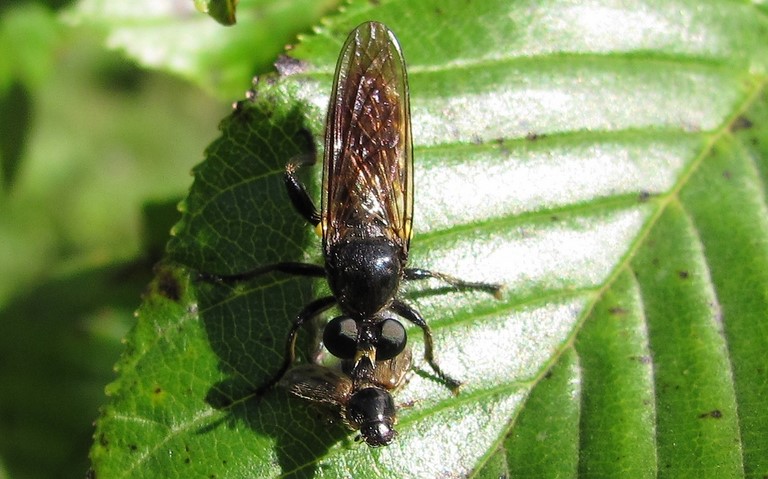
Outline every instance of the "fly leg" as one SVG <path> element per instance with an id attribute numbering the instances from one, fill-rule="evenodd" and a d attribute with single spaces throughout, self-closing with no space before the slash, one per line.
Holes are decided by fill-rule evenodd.
<path id="1" fill-rule="evenodd" d="M 227 275 L 218 275 L 199 271 L 197 276 L 200 280 L 221 284 L 229 284 L 252 279 L 270 272 L 281 272 L 289 275 L 324 278 L 326 275 L 325 267 L 319 265 L 295 262 L 282 262 L 260 267 L 246 272 Z"/>
<path id="2" fill-rule="evenodd" d="M 425 348 L 424 355 L 425 359 L 438 377 L 445 382 L 452 391 L 456 393 L 462 384 L 448 375 L 439 367 L 434 358 L 434 345 L 431 330 L 421 314 L 411 306 L 397 299 L 392 302 L 390 309 L 391 311 L 423 329 Z"/>
<path id="3" fill-rule="evenodd" d="M 296 262 L 281 262 L 267 265 L 246 272 L 229 275 L 215 275 L 207 273 L 198 273 L 202 279 L 219 283 L 227 283 L 248 280 L 270 272 L 281 272 L 289 275 L 322 278 L 326 276 L 326 272 L 323 266 L 312 264 Z"/>
<path id="4" fill-rule="evenodd" d="M 316 227 L 320 223 L 321 217 L 309 194 L 305 185 L 301 182 L 296 174 L 297 170 L 303 166 L 310 165 L 315 163 L 314 158 L 288 162 L 286 166 L 283 179 L 291 202 L 300 215 L 306 219 L 311 225 Z"/>
<path id="5" fill-rule="evenodd" d="M 255 390 L 255 395 L 261 395 L 277 383 L 295 360 L 295 344 L 297 334 L 302 325 L 328 309 L 336 303 L 336 299 L 332 296 L 328 296 L 316 300 L 308 304 L 298 315 L 292 325 L 286 344 L 284 360 L 280 369 L 264 384 Z M 198 273 L 201 279 L 218 283 L 228 283 L 246 280 L 274 271 L 298 276 L 317 277 L 325 277 L 325 271 L 324 267 L 312 264 L 293 262 L 283 262 L 265 266 L 246 272 L 232 275 L 222 276 L 205 273 Z"/>
<path id="6" fill-rule="evenodd" d="M 266 382 L 255 390 L 255 394 L 259 396 L 274 386 L 284 375 L 293 363 L 295 359 L 295 346 L 297 334 L 300 328 L 309 321 L 330 308 L 336 303 L 336 299 L 332 296 L 328 296 L 316 300 L 310 303 L 298 314 L 290 330 L 286 344 L 284 359 L 283 363 L 279 370 Z"/>
<path id="7" fill-rule="evenodd" d="M 501 299 L 501 294 L 505 285 L 492 283 L 466 281 L 447 274 L 418 268 L 406 268 L 404 272 L 404 278 L 407 280 L 420 280 L 433 278 L 438 279 L 450 285 L 460 289 L 471 289 L 485 291 L 491 293 L 497 299 Z"/>

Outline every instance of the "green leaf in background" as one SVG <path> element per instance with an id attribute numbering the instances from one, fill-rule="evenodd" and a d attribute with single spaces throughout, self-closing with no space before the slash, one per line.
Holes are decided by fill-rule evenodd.
<path id="1" fill-rule="evenodd" d="M 314 21 L 337 4 L 339 0 L 243 0 L 237 4 L 237 28 L 223 29 L 208 16 L 198 12 L 192 0 L 173 2 L 156 2 L 152 0 L 133 1 L 126 3 L 107 0 L 80 0 L 64 17 L 69 24 L 93 26 L 106 32 L 108 47 L 120 50 L 143 66 L 175 73 L 202 87 L 207 91 L 225 99 L 242 96 L 242 92 L 250 86 L 242 80 L 258 73 L 270 70 L 277 51 L 295 40 L 296 33 L 309 28 Z"/>
<path id="2" fill-rule="evenodd" d="M 768 333 L 768 209 L 766 205 L 767 74 L 768 12 L 764 6 L 724 1 L 619 2 L 491 2 L 355 2 L 294 48 L 293 76 L 262 78 L 254 95 L 222 123 L 222 136 L 208 147 L 169 247 L 170 257 L 185 267 L 165 263 L 149 290 L 98 426 L 91 458 L 97 477 L 503 477 L 763 477 L 768 474 L 768 370 L 762 353 Z M 433 284 L 407 286 L 404 296 L 421 310 L 434 329 L 441 367 L 466 383 L 456 398 L 417 360 L 413 378 L 395 398 L 403 404 L 396 442 L 376 450 L 359 443 L 333 416 L 280 390 L 227 405 L 230 398 L 240 399 L 278 368 L 289 323 L 304 303 L 326 291 L 324 283 L 274 274 L 230 287 L 198 280 L 194 270 L 230 274 L 279 260 L 319 261 L 319 241 L 291 209 L 279 178 L 286 160 L 313 150 L 307 132 L 319 138 L 335 62 L 344 37 L 356 24 L 373 19 L 385 22 L 398 35 L 409 67 L 415 148 L 416 214 L 411 264 L 479 280 L 503 282 L 509 287 L 502 301 Z M 421 357 L 421 335 L 410 330 L 416 358 Z M 305 173 L 317 195 L 319 167 Z"/>
<path id="3" fill-rule="evenodd" d="M 15 83 L 0 96 L 0 111 L 14 111 L 13 115 L 4 115 L 0 119 L 0 179 L 2 179 L 3 191 L 10 190 L 13 185 L 25 147 L 31 118 L 30 109 L 30 100 L 28 92 L 21 84 Z"/>
<path id="4" fill-rule="evenodd" d="M 17 479 L 48 477 L 82 477 L 88 466 L 88 451 L 92 441 L 94 420 L 104 399 L 104 386 L 114 379 L 113 365 L 124 349 L 121 340 L 134 322 L 133 313 L 151 276 L 152 256 L 158 249 L 145 231 L 162 230 L 162 252 L 171 226 L 179 219 L 176 205 L 192 182 L 187 172 L 201 159 L 204 146 L 216 136 L 215 125 L 229 106 L 204 95 L 199 89 L 167 75 L 139 70 L 133 63 L 103 49 L 94 33 L 62 25 L 52 8 L 35 2 L 5 2 L 0 10 L 0 85 L 3 97 L 0 148 L 4 187 L 0 193 L 0 406 L 0 476 Z M 172 221 L 161 219 L 154 206 L 151 223 L 142 221 L 141 207 L 170 200 Z"/>
<path id="5" fill-rule="evenodd" d="M 113 378 L 111 367 L 93 359 L 108 360 L 119 356 L 122 346 L 120 339 L 127 334 L 136 305 L 136 292 L 151 276 L 142 263 L 122 263 L 55 276 L 5 303 L 0 311 L 0 350 L 2 354 L 0 377 L 3 386 L 0 402 L 3 418 L 0 446 L 9 474 L 1 477 L 23 478 L 46 477 L 80 477 L 89 464 L 85 455 L 92 433 L 90 423 L 103 399 L 103 384 Z"/>
<path id="6" fill-rule="evenodd" d="M 18 82 L 30 87 L 35 86 L 39 87 L 47 80 L 54 65 L 53 58 L 49 55 L 50 51 L 56 43 L 61 41 L 60 34 L 62 29 L 53 13 L 41 5 L 30 2 L 19 2 L 3 10 L 0 19 L 0 47 L 3 53 L 0 63 L 0 92 L 10 88 L 13 84 Z"/>
<path id="7" fill-rule="evenodd" d="M 49 53 L 57 41 L 61 27 L 56 24 L 54 15 L 39 5 L 27 4 L 13 6 L 3 10 L 0 19 L 0 49 L 3 53 L 0 63 L 0 111 L 4 112 L 0 120 L 0 180 L 3 192 L 11 190 L 19 170 L 28 140 L 30 126 L 32 122 L 32 104 L 29 90 L 42 85 L 54 66 Z"/>

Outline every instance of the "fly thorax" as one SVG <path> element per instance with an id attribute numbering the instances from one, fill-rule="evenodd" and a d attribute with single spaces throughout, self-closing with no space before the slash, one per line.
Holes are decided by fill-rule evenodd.
<path id="1" fill-rule="evenodd" d="M 329 284 L 343 312 L 354 318 L 370 318 L 390 303 L 397 291 L 403 270 L 400 248 L 384 237 L 372 238 L 357 238 L 353 237 L 334 244 L 326 256 L 326 265 Z"/>

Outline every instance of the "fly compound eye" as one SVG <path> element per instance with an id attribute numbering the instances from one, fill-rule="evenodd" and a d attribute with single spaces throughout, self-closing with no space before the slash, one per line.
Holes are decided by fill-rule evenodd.
<path id="1" fill-rule="evenodd" d="M 351 318 L 341 316 L 333 319 L 325 327 L 323 333 L 323 342 L 330 353 L 335 356 L 341 359 L 352 359 L 357 351 L 358 333 L 357 323 Z"/>
<path id="2" fill-rule="evenodd" d="M 407 342 L 407 337 L 405 329 L 400 322 L 394 319 L 386 319 L 378 323 L 378 340 L 376 346 L 376 360 L 380 361 L 392 359 L 403 351 Z"/>

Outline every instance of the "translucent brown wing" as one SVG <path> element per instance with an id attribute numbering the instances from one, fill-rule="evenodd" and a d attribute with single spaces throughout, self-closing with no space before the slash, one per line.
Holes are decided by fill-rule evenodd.
<path id="1" fill-rule="evenodd" d="M 406 377 L 410 369 L 412 361 L 412 352 L 410 348 L 406 348 L 397 356 L 389 360 L 377 362 L 369 382 L 391 391 L 400 388 L 406 381 Z"/>
<path id="2" fill-rule="evenodd" d="M 294 367 L 287 372 L 280 381 L 280 385 L 288 390 L 291 394 L 311 401 L 339 405 L 344 407 L 351 396 L 359 388 L 374 386 L 381 387 L 388 390 L 394 390 L 402 386 L 409 371 L 412 360 L 412 354 L 410 348 L 406 348 L 401 354 L 389 360 L 378 362 L 368 376 L 360 379 L 360 384 L 355 385 L 352 379 L 341 371 L 317 364 L 305 364 Z"/>
<path id="3" fill-rule="evenodd" d="M 353 385 L 349 377 L 335 370 L 315 364 L 304 364 L 290 369 L 281 380 L 280 384 L 292 394 L 301 398 L 316 402 L 345 406 L 353 390 Z"/>
<path id="4" fill-rule="evenodd" d="M 326 128 L 322 209 L 322 227 L 324 250 L 328 252 L 329 247 L 348 236 L 373 237 L 385 236 L 400 246 L 405 257 L 408 251 L 412 222 L 413 201 L 412 148 L 408 91 L 406 71 L 399 45 L 393 33 L 384 24 L 369 22 L 357 27 L 350 35 L 344 45 L 338 62 L 329 108 Z"/>

